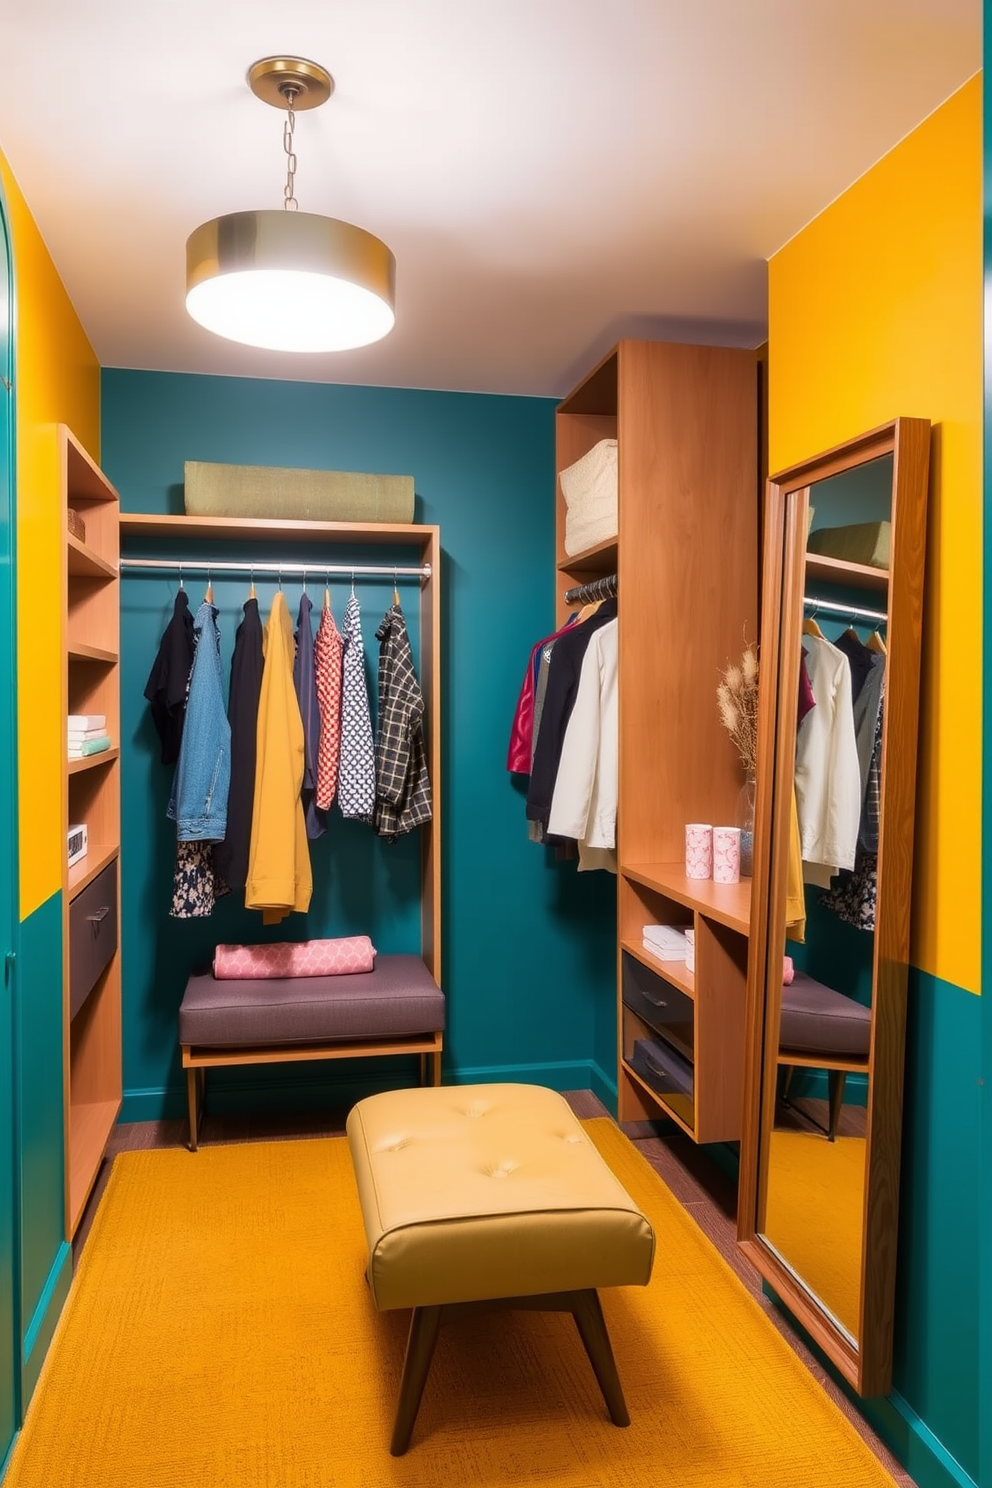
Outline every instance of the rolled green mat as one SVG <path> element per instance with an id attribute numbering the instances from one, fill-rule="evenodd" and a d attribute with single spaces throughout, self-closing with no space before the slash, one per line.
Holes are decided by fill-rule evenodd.
<path id="1" fill-rule="evenodd" d="M 404 476 L 235 465 L 187 460 L 185 464 L 185 514 L 202 517 L 234 517 L 365 523 L 412 523 L 414 519 L 414 477 Z"/>

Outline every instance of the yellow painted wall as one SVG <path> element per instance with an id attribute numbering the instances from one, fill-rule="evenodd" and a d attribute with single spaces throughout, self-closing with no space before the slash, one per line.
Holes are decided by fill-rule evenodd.
<path id="1" fill-rule="evenodd" d="M 16 292 L 16 346 L 18 721 L 20 845 L 20 913 L 23 920 L 60 888 L 62 867 L 60 782 L 64 741 L 60 688 L 60 608 L 58 592 L 61 536 L 57 424 L 66 423 L 95 458 L 99 459 L 100 367 L 7 162 L 0 153 L 0 168 L 10 216 Z"/>
<path id="2" fill-rule="evenodd" d="M 898 416 L 927 417 L 935 426 L 932 450 L 912 959 L 916 967 L 971 991 L 980 991 L 982 520 L 982 151 L 981 76 L 971 80 L 771 259 L 769 274 L 769 460 L 773 473 Z"/>

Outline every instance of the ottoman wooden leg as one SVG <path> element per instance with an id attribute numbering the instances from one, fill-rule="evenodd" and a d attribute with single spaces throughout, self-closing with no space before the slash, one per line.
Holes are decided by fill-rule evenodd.
<path id="1" fill-rule="evenodd" d="M 572 1310 L 578 1330 L 603 1395 L 612 1423 L 617 1426 L 628 1426 L 630 1421 L 598 1294 L 594 1289 L 572 1293 Z"/>
<path id="2" fill-rule="evenodd" d="M 414 1308 L 411 1321 L 397 1411 L 390 1448 L 391 1454 L 395 1456 L 403 1455 L 408 1449 L 438 1335 L 442 1310 L 441 1305 Z"/>

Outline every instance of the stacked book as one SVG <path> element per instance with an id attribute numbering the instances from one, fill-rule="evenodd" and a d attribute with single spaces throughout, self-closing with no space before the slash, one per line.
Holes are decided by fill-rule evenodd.
<path id="1" fill-rule="evenodd" d="M 68 720 L 68 757 L 70 761 L 81 759 L 110 749 L 110 739 L 106 729 L 106 715 L 69 715 Z"/>
<path id="2" fill-rule="evenodd" d="M 687 953 L 687 942 L 685 930 L 674 926 L 649 924 L 642 927 L 643 947 L 661 960 L 685 961 Z"/>

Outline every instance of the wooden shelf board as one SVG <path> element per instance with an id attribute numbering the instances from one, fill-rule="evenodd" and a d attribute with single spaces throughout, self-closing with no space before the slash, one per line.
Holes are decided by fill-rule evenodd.
<path id="1" fill-rule="evenodd" d="M 686 1122 L 668 1105 L 663 1096 L 647 1083 L 625 1059 L 621 1061 L 623 1070 L 630 1079 L 639 1086 L 661 1110 L 666 1118 L 673 1121 L 694 1141 L 698 1140 L 695 1132 L 692 1126 Z"/>
<path id="2" fill-rule="evenodd" d="M 75 759 L 67 761 L 67 774 L 72 775 L 90 769 L 107 764 L 119 758 L 120 749 L 115 747 L 81 759 Z"/>
<path id="3" fill-rule="evenodd" d="M 67 533 L 67 569 L 70 576 L 78 577 L 116 579 L 119 575 L 115 565 L 108 562 L 72 534 Z"/>
<path id="4" fill-rule="evenodd" d="M 111 863 L 119 856 L 119 845 L 94 845 L 90 844 L 86 855 L 68 868 L 66 893 L 70 902 Z"/>
<path id="5" fill-rule="evenodd" d="M 652 954 L 639 942 L 623 939 L 620 943 L 622 949 L 691 999 L 695 1000 L 695 982 L 694 973 L 686 970 L 685 961 L 665 960 Z"/>
<path id="6" fill-rule="evenodd" d="M 573 556 L 560 555 L 557 565 L 559 574 L 567 576 L 572 574 L 616 572 L 618 559 L 618 538 L 614 536 Z"/>
<path id="7" fill-rule="evenodd" d="M 120 1098 L 92 1103 L 75 1103 L 70 1106 L 68 1139 L 69 1193 L 69 1222 L 70 1236 L 75 1232 L 90 1192 L 96 1179 L 109 1137 L 121 1106 Z"/>
<path id="8" fill-rule="evenodd" d="M 67 496 L 69 504 L 75 506 L 81 502 L 98 503 L 119 502 L 118 493 L 92 458 L 66 426 L 61 427 L 66 446 L 67 482 Z"/>
<path id="9" fill-rule="evenodd" d="M 888 590 L 889 571 L 870 566 L 848 562 L 817 554 L 806 554 L 806 580 L 813 579 L 821 582 L 884 593 Z"/>
<path id="10" fill-rule="evenodd" d="M 619 869 L 624 876 L 744 935 L 750 932 L 751 879 L 746 879 L 732 885 L 717 884 L 710 880 L 693 880 L 686 878 L 683 863 L 624 864 Z"/>
<path id="11" fill-rule="evenodd" d="M 155 538 L 259 540 L 275 536 L 284 541 L 294 539 L 323 539 L 329 543 L 381 545 L 415 543 L 426 549 L 439 530 L 435 525 L 413 524 L 326 522 L 317 521 L 222 517 L 168 516 L 132 513 L 120 513 L 120 533 L 122 538 L 146 536 Z"/>
<path id="12" fill-rule="evenodd" d="M 118 652 L 80 643 L 69 643 L 66 649 L 69 660 L 96 662 L 109 665 L 116 665 L 119 660 Z"/>
<path id="13" fill-rule="evenodd" d="M 824 1053 L 815 1054 L 804 1051 L 792 1051 L 780 1048 L 777 1060 L 778 1065 L 814 1069 L 842 1070 L 848 1073 L 870 1073 L 870 1064 L 867 1056 L 847 1055 L 830 1056 Z"/>

